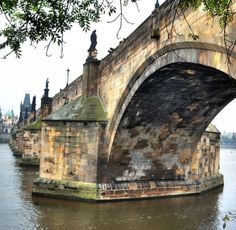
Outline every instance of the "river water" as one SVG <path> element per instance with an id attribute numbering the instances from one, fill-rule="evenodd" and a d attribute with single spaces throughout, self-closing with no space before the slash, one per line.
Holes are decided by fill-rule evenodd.
<path id="1" fill-rule="evenodd" d="M 188 229 L 195 230 L 216 230 L 223 229 L 223 222 L 222 218 L 229 212 L 230 219 L 227 223 L 225 229 L 236 230 L 236 182 L 235 178 L 236 172 L 236 149 L 221 149 L 221 171 L 225 177 L 225 183 L 224 187 L 201 195 L 150 200 L 95 204 L 75 201 L 67 201 L 52 199 L 31 197 L 32 183 L 34 179 L 38 176 L 37 170 L 33 168 L 23 168 L 18 166 L 17 160 L 13 155 L 7 144 L 0 144 L 0 230 L 24 230 L 38 229 L 41 230 L 51 229 L 86 230 L 129 230 L 183 230 Z"/>

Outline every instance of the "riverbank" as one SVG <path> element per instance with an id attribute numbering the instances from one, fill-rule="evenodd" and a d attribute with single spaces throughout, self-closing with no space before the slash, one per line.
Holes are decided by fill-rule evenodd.
<path id="1" fill-rule="evenodd" d="M 221 144 L 221 148 L 224 149 L 236 149 L 236 143 L 226 143 L 228 144 L 225 143 L 223 144 Z"/>

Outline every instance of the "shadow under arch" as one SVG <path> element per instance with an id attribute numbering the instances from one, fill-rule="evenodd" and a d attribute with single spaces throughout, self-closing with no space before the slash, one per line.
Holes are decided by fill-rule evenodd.
<path id="1" fill-rule="evenodd" d="M 236 81 L 229 77 L 226 73 L 211 67 L 195 63 L 181 62 L 173 62 L 153 72 L 144 80 L 139 82 L 139 86 L 134 91 L 132 96 L 124 109 L 118 126 L 115 135 L 109 158 L 106 178 L 109 177 L 118 180 L 167 179 L 181 179 L 188 178 L 188 173 L 190 173 L 191 161 L 191 156 L 195 151 L 198 143 L 202 135 L 209 124 L 218 113 L 231 101 L 236 97 Z M 173 175 L 173 168 L 176 167 L 175 173 L 179 170 L 179 178 L 177 174 Z M 160 160 L 165 162 L 165 166 L 161 165 Z M 130 165 L 135 165 L 131 170 Z M 164 167 L 171 170 L 164 170 Z M 189 162 L 185 161 L 189 158 Z"/>
<path id="2" fill-rule="evenodd" d="M 197 42 L 183 42 L 171 44 L 159 50 L 148 58 L 138 69 L 132 77 L 123 92 L 117 105 L 113 115 L 111 121 L 108 126 L 107 132 L 108 142 L 108 162 L 116 133 L 117 130 L 124 113 L 127 107 L 135 93 L 145 80 L 151 75 L 162 68 L 170 64 L 177 63 L 188 63 L 204 65 L 204 66 L 216 69 L 226 74 L 233 87 L 235 83 L 234 79 L 236 78 L 236 52 L 232 52 L 231 57 L 231 63 L 229 67 L 227 64 L 227 57 L 225 48 L 219 45 L 207 43 Z M 230 72 L 231 77 L 226 73 Z"/>

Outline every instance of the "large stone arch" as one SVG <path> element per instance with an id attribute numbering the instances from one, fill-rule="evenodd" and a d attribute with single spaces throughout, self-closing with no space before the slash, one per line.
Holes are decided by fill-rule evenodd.
<path id="1" fill-rule="evenodd" d="M 113 118 L 108 128 L 109 144 L 108 173 L 110 177 L 116 180 L 140 180 L 145 173 L 144 179 L 170 179 L 187 178 L 189 171 L 189 162 L 181 162 L 182 160 L 186 161 L 195 150 L 197 144 L 200 138 L 207 126 L 211 121 L 230 101 L 236 97 L 235 68 L 236 55 L 233 52 L 230 70 L 231 77 L 227 74 L 228 70 L 226 59 L 225 49 L 219 46 L 199 43 L 184 43 L 180 44 L 174 44 L 158 52 L 146 61 L 132 78 L 124 91 Z M 140 171 L 138 177 L 130 168 L 130 161 L 144 161 L 144 166 L 141 171 L 136 164 L 136 170 Z M 173 159 L 172 163 L 169 162 L 169 169 L 164 172 L 163 167 L 158 160 L 154 162 L 157 157 Z M 175 165 L 176 167 L 175 173 L 173 173 Z M 158 166 L 162 172 L 158 172 Z M 149 160 L 153 162 L 148 165 Z"/>
<path id="2" fill-rule="evenodd" d="M 231 52 L 231 61 L 228 65 L 226 51 L 225 47 L 218 45 L 209 43 L 195 42 L 182 42 L 168 45 L 161 49 L 151 56 L 143 63 L 140 66 L 133 76 L 130 79 L 119 100 L 111 120 L 109 123 L 107 131 L 108 145 L 108 161 L 111 151 L 111 150 L 118 126 L 123 115 L 131 99 L 137 90 L 146 79 L 153 73 L 167 65 L 174 63 L 192 63 L 199 64 L 213 68 L 223 72 L 228 75 L 230 74 L 230 80 L 236 79 L 236 52 Z"/>

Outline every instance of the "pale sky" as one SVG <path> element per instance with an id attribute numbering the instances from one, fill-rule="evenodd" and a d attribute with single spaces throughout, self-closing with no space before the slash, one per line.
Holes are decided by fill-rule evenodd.
<path id="1" fill-rule="evenodd" d="M 65 87 L 66 83 L 66 71 L 69 67 L 70 71 L 69 83 L 82 74 L 83 64 L 87 57 L 87 50 L 90 45 L 90 34 L 95 28 L 97 32 L 97 42 L 98 58 L 101 59 L 107 55 L 110 48 L 115 48 L 123 38 L 127 37 L 141 23 L 150 15 L 154 8 L 156 0 L 149 0 L 148 5 L 146 0 L 138 1 L 140 11 L 138 12 L 135 5 L 131 4 L 125 11 L 126 16 L 129 21 L 134 23 L 134 25 L 124 23 L 120 34 L 120 41 L 115 37 L 119 27 L 119 21 L 111 23 L 106 22 L 115 18 L 115 15 L 110 18 L 104 18 L 101 23 L 91 25 L 91 31 L 87 33 L 83 32 L 79 27 L 74 26 L 72 30 L 66 33 L 65 38 L 66 43 L 64 46 L 64 57 L 60 59 L 60 50 L 57 46 L 53 46 L 49 52 L 53 55 L 47 58 L 45 47 L 48 43 L 41 43 L 35 48 L 28 43 L 22 47 L 22 57 L 19 59 L 15 58 L 14 53 L 5 60 L 0 58 L 0 74 L 1 78 L 0 89 L 0 107 L 4 113 L 13 108 L 15 114 L 19 115 L 20 102 L 23 101 L 25 93 L 30 93 L 31 99 L 35 94 L 37 98 L 37 109 L 40 105 L 40 101 L 45 85 L 46 78 L 49 78 L 50 96 L 54 96 L 60 89 Z M 233 101 L 219 114 L 213 122 L 221 132 L 226 131 L 236 131 L 236 122 L 233 121 L 236 114 L 236 101 Z M 0 57 L 4 55 L 2 50 Z M 161 3 L 165 1 L 158 1 Z"/>
<path id="2" fill-rule="evenodd" d="M 66 84 L 66 71 L 69 67 L 70 71 L 69 83 L 82 74 L 83 65 L 87 57 L 87 51 L 90 45 L 90 37 L 91 33 L 95 28 L 97 31 L 97 42 L 98 58 L 100 59 L 106 56 L 110 47 L 115 48 L 122 39 L 126 37 L 150 15 L 154 8 L 156 0 L 149 0 L 150 4 L 146 4 L 146 0 L 142 0 L 139 3 L 140 12 L 137 11 L 135 4 L 130 4 L 129 7 L 124 8 L 124 12 L 128 20 L 134 23 L 133 26 L 124 22 L 120 35 L 120 41 L 115 37 L 119 27 L 119 20 L 112 23 L 107 23 L 107 21 L 112 20 L 117 16 L 113 15 L 110 19 L 108 16 L 103 19 L 101 23 L 92 24 L 91 31 L 84 33 L 79 27 L 74 26 L 73 29 L 65 34 L 64 57 L 60 59 L 60 48 L 55 45 L 49 50 L 51 57 L 47 57 L 45 47 L 48 43 L 41 43 L 35 48 L 28 43 L 22 47 L 22 57 L 19 59 L 15 58 L 14 54 L 8 57 L 6 60 L 0 59 L 0 75 L 2 80 L 0 84 L 0 105 L 4 113 L 11 108 L 19 115 L 19 110 L 20 102 L 23 101 L 25 93 L 30 93 L 31 99 L 35 94 L 37 98 L 37 108 L 39 107 L 41 97 L 44 91 L 46 78 L 49 78 L 50 97 L 59 92 L 60 88 L 64 88 Z M 3 50 L 0 54 L 1 58 L 5 54 Z"/>

